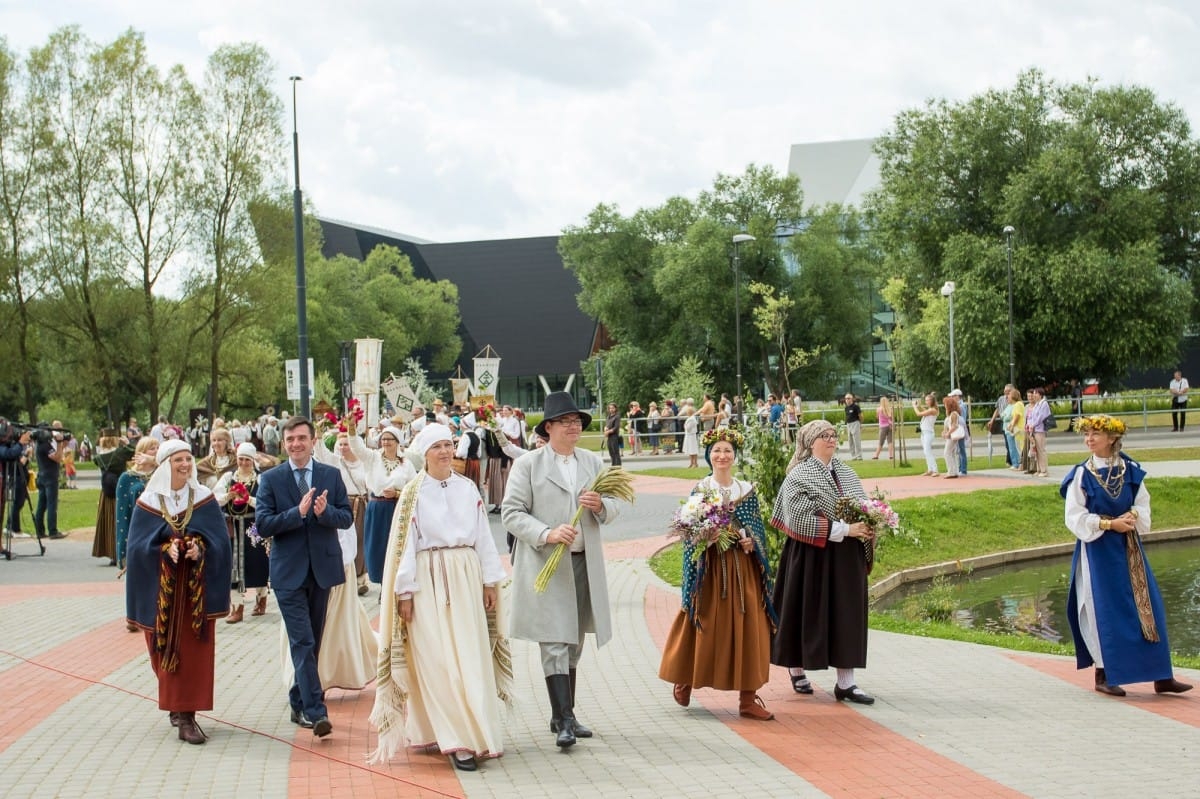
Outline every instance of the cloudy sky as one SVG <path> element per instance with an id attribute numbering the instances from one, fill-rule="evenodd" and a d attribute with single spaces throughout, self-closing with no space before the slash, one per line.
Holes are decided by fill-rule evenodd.
<path id="1" fill-rule="evenodd" d="M 108 43 L 129 26 L 144 33 L 151 55 L 162 67 L 179 62 L 198 80 L 208 54 L 220 44 L 256 40 L 273 55 L 291 129 L 290 74 L 303 76 L 297 92 L 303 191 L 319 214 L 442 242 L 556 234 L 601 202 L 615 203 L 626 213 L 709 187 L 718 172 L 739 172 L 752 161 L 785 171 L 790 144 L 877 136 L 888 129 L 895 114 L 937 96 L 958 100 L 992 87 L 1010 87 L 1019 71 L 1034 65 L 1061 82 L 1097 77 L 1104 83 L 1142 84 L 1186 111 L 1194 128 L 1200 123 L 1200 82 L 1195 81 L 1200 5 L 1192 0 L 1005 0 L 984 4 L 933 0 L 816 2 L 811 0 L 676 1 L 431 0 L 203 0 L 0 0 L 0 31 L 19 52 L 40 44 L 58 27 L 77 23 L 92 40 Z M 283 148 L 290 178 L 290 140 Z"/>

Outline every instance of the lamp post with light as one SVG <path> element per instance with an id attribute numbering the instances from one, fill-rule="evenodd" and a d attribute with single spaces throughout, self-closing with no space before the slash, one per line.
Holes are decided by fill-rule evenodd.
<path id="1" fill-rule="evenodd" d="M 296 288 L 298 339 L 300 414 L 306 418 L 311 418 L 310 409 L 309 379 L 307 345 L 306 284 L 304 258 L 302 196 L 300 185 L 299 158 L 296 104 L 296 84 L 303 79 L 299 76 L 289 76 L 293 90 L 293 146 L 295 187 L 293 196 L 294 200 L 294 216 L 296 263 Z"/>
<path id="2" fill-rule="evenodd" d="M 953 296 L 956 289 L 956 285 L 954 281 L 946 281 L 940 290 L 942 295 L 948 298 L 949 304 L 949 343 L 950 365 L 950 391 L 954 390 L 956 386 L 954 333 L 954 311 Z"/>
<path id="3" fill-rule="evenodd" d="M 734 255 L 733 263 L 734 275 L 735 326 L 736 377 L 735 394 L 741 395 L 743 389 L 741 367 L 740 326 L 740 244 L 744 242 L 751 242 L 757 240 L 753 235 L 742 233 L 733 235 Z"/>
<path id="4" fill-rule="evenodd" d="M 1009 350 L 1009 384 L 1016 386 L 1015 377 L 1014 330 L 1013 302 L 1012 237 L 1015 232 L 1015 228 L 1009 224 L 1002 229 L 1006 239 L 1007 257 L 1008 342 Z"/>

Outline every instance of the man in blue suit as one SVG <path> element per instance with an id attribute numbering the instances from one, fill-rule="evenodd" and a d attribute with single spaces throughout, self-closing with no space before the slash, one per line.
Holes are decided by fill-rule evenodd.
<path id="1" fill-rule="evenodd" d="M 311 457 L 315 441 L 313 424 L 305 417 L 293 416 L 282 427 L 282 442 L 289 459 L 261 475 L 257 494 L 256 523 L 260 536 L 271 539 L 270 575 L 288 638 L 296 678 L 289 692 L 292 722 L 313 730 L 315 736 L 324 737 L 332 731 L 317 666 L 330 588 L 345 581 L 337 530 L 352 526 L 352 516 L 345 487 L 337 469 L 317 462 Z"/>

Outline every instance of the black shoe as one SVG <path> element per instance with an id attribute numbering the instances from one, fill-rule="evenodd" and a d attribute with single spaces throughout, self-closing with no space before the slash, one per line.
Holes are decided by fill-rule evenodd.
<path id="1" fill-rule="evenodd" d="M 56 540 L 63 539 L 67 537 L 66 535 L 60 532 L 52 532 L 46 537 L 52 540 Z"/>
<path id="2" fill-rule="evenodd" d="M 314 735 L 319 738 L 327 736 L 332 733 L 332 724 L 326 715 L 310 723 L 311 724 Z"/>
<path id="3" fill-rule="evenodd" d="M 1183 683 L 1177 680 L 1172 678 L 1158 680 L 1154 681 L 1154 686 L 1155 692 L 1159 694 L 1166 693 L 1183 693 L 1192 689 L 1192 685 Z"/>
<path id="4" fill-rule="evenodd" d="M 797 676 L 789 674 L 794 692 L 798 694 L 810 695 L 814 693 L 811 683 L 806 674 Z"/>
<path id="5" fill-rule="evenodd" d="M 1096 668 L 1094 680 L 1096 691 L 1111 696 L 1122 697 L 1126 696 L 1126 691 L 1118 685 L 1108 683 L 1104 668 Z"/>
<path id="6" fill-rule="evenodd" d="M 863 691 L 854 684 L 850 688 L 845 689 L 835 686 L 834 692 L 836 701 L 848 700 L 852 702 L 865 705 L 872 705 L 876 699 Z"/>
<path id="7" fill-rule="evenodd" d="M 292 723 L 300 726 L 303 728 L 310 729 L 314 726 L 313 722 L 306 717 L 301 711 L 292 709 L 290 715 L 290 719 Z"/>
<path id="8" fill-rule="evenodd" d="M 463 760 L 454 755 L 450 755 L 449 759 L 458 770 L 467 771 L 477 771 L 477 761 L 473 756 L 467 759 Z"/>

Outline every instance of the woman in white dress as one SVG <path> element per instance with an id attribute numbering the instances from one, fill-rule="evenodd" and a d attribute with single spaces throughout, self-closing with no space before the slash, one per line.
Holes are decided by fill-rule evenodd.
<path id="1" fill-rule="evenodd" d="M 380 583 L 383 579 L 383 570 L 388 533 L 401 489 L 415 476 L 415 471 L 402 452 L 398 452 L 399 436 L 395 428 L 387 426 L 379 434 L 380 450 L 369 450 L 356 435 L 349 438 L 349 446 L 356 456 L 366 464 L 366 481 L 370 496 L 366 511 L 364 527 L 365 559 L 370 582 Z"/>
<path id="2" fill-rule="evenodd" d="M 451 469 L 454 446 L 449 428 L 432 422 L 413 440 L 409 450 L 425 457 L 425 469 L 404 489 L 389 535 L 384 581 L 394 596 L 381 604 L 381 638 L 375 704 L 369 720 L 380 732 L 371 762 L 387 761 L 405 740 L 413 749 L 442 752 L 459 770 L 476 771 L 478 759 L 503 755 L 502 705 L 511 695 L 512 665 L 507 639 L 502 636 L 498 584 L 506 577 L 477 487 Z"/>
<path id="3" fill-rule="evenodd" d="M 685 416 L 683 444 L 681 452 L 689 457 L 689 468 L 697 468 L 699 455 L 698 436 L 699 418 L 696 413 L 693 401 L 689 398 L 681 412 Z"/>
<path id="4" fill-rule="evenodd" d="M 925 396 L 925 407 L 920 407 L 914 398 L 913 403 L 913 410 L 920 417 L 919 425 L 923 450 L 927 468 L 926 476 L 938 476 L 937 460 L 933 450 L 933 446 L 936 430 L 936 423 L 939 412 L 934 393 L 930 393 Z"/>

